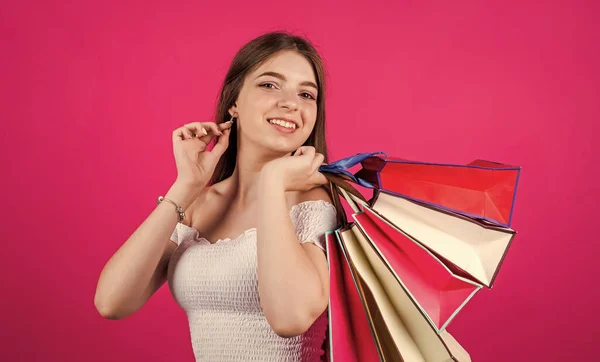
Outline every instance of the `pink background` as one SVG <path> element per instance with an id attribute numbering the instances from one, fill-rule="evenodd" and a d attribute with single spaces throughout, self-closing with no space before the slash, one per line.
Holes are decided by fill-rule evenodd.
<path id="1" fill-rule="evenodd" d="M 138 1 L 86 2 L 7 1 L 0 12 L 1 62 L 2 231 L 3 247 L 0 311 L 0 359 L 7 361 L 193 361 L 186 316 L 173 300 L 166 284 L 138 314 L 121 321 L 103 320 L 94 309 L 93 300 L 97 279 L 104 263 L 155 207 L 156 196 L 163 195 L 176 177 L 171 144 L 171 130 L 187 122 L 210 118 L 219 86 L 230 60 L 240 45 L 267 30 L 285 29 L 309 36 L 320 49 L 329 69 L 328 128 L 332 160 L 359 152 L 383 150 L 395 156 L 424 161 L 464 163 L 481 158 L 523 166 L 513 226 L 519 232 L 493 288 L 479 293 L 448 328 L 476 361 L 588 361 L 597 358 L 598 313 L 597 162 L 598 148 L 592 137 L 598 134 L 600 65 L 598 2 L 468 1 L 364 1 L 364 5 L 274 2 L 158 2 Z"/>

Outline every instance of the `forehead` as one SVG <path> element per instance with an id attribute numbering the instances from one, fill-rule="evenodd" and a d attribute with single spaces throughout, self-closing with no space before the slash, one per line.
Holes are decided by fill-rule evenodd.
<path id="1" fill-rule="evenodd" d="M 302 55 L 294 51 L 283 51 L 274 55 L 262 63 L 252 74 L 254 78 L 266 71 L 270 71 L 282 74 L 290 81 L 311 81 L 317 84 L 317 81 L 311 63 Z"/>

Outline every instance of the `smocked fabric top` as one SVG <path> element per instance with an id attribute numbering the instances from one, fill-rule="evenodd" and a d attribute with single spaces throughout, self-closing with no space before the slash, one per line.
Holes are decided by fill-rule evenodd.
<path id="1" fill-rule="evenodd" d="M 211 244 L 194 228 L 178 223 L 170 239 L 178 245 L 168 265 L 168 284 L 174 299 L 185 312 L 188 318 L 192 345 L 196 361 L 218 362 L 223 361 L 321 361 L 324 355 L 323 346 L 328 323 L 326 310 L 305 334 L 291 338 L 280 337 L 272 330 L 261 309 L 258 290 L 256 229 L 252 228 L 232 239 L 221 239 Z M 333 204 L 320 200 L 298 203 L 289 210 L 300 243 L 311 242 L 325 251 L 325 233 L 336 228 L 336 210 Z"/>

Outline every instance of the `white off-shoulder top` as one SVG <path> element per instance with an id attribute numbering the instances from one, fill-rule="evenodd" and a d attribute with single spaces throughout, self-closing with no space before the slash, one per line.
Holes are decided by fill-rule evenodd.
<path id="1" fill-rule="evenodd" d="M 192 345 L 196 360 L 213 362 L 228 361 L 320 361 L 325 353 L 322 349 L 328 323 L 326 310 L 305 334 L 291 338 L 280 337 L 272 330 L 261 309 L 258 291 L 256 229 L 252 228 L 235 238 L 218 240 L 212 244 L 201 236 L 197 229 L 178 223 L 170 239 L 178 245 L 171 258 L 168 268 L 168 282 L 172 295 L 188 317 Z M 310 242 L 325 250 L 325 233 L 336 228 L 336 208 L 331 204 L 321 200 L 312 200 L 294 205 L 289 212 L 300 242 Z"/>

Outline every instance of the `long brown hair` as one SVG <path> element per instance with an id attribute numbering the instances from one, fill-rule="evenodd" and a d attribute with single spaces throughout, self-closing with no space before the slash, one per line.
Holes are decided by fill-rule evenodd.
<path id="1" fill-rule="evenodd" d="M 325 100 L 326 80 L 323 62 L 320 56 L 312 44 L 305 38 L 284 32 L 270 32 L 251 40 L 238 51 L 231 64 L 222 85 L 215 113 L 216 123 L 226 122 L 231 118 L 228 111 L 234 104 L 239 95 L 246 76 L 275 54 L 282 51 L 291 50 L 295 51 L 306 58 L 311 64 L 317 80 L 318 93 L 317 98 L 317 114 L 314 129 L 304 144 L 304 146 L 314 146 L 317 152 L 322 154 L 326 157 L 324 162 L 328 162 L 328 153 L 325 134 Z M 237 155 L 237 127 L 232 127 L 230 135 L 229 146 L 219 161 L 212 176 L 210 184 L 214 184 L 231 176 L 235 168 Z"/>

